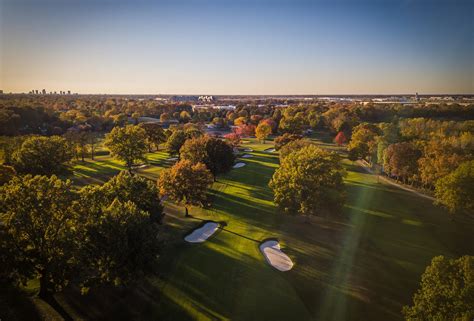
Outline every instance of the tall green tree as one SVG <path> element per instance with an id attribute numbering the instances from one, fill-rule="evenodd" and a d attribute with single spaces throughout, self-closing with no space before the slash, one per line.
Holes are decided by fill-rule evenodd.
<path id="1" fill-rule="evenodd" d="M 168 138 L 166 144 L 166 148 L 167 152 L 171 155 L 178 155 L 181 147 L 182 147 L 187 138 L 187 137 L 186 133 L 182 130 L 181 129 L 177 129 L 172 132 L 172 133 Z"/>
<path id="2" fill-rule="evenodd" d="M 274 200 L 282 212 L 287 214 L 316 215 L 340 210 L 344 202 L 343 181 L 344 171 L 338 155 L 335 153 L 323 150 L 313 145 L 309 145 L 291 153 L 287 156 L 281 159 L 280 166 L 275 172 L 269 184 L 274 193 Z"/>
<path id="3" fill-rule="evenodd" d="M 351 156 L 351 158 L 364 159 L 371 162 L 376 158 L 377 146 L 378 144 L 376 138 L 382 134 L 381 130 L 375 125 L 367 123 L 363 123 L 353 128 L 353 131 L 351 139 L 348 145 L 348 151 Z"/>
<path id="4" fill-rule="evenodd" d="M 144 129 L 146 134 L 149 152 L 152 152 L 152 147 L 154 146 L 158 151 L 159 149 L 160 144 L 165 143 L 167 138 L 163 129 L 159 124 L 155 123 L 142 123 L 141 122 L 140 127 Z"/>
<path id="5" fill-rule="evenodd" d="M 296 115 L 294 116 L 284 116 L 280 121 L 279 126 L 279 130 L 283 133 L 297 134 L 301 134 L 303 130 L 304 122 L 304 118 Z"/>
<path id="6" fill-rule="evenodd" d="M 474 213 L 474 160 L 462 163 L 455 171 L 443 177 L 436 182 L 435 189 L 436 203 L 446 207 L 452 215 L 459 213 Z"/>
<path id="7" fill-rule="evenodd" d="M 152 181 L 137 175 L 132 175 L 126 171 L 122 171 L 104 184 L 101 188 L 103 192 L 103 197 L 107 200 L 107 204 L 111 204 L 115 198 L 116 199 L 123 203 L 130 201 L 134 203 L 140 209 L 150 214 L 150 219 L 154 222 L 158 222 L 162 214 L 163 208 L 160 202 L 158 187 Z"/>
<path id="8" fill-rule="evenodd" d="M 150 223 L 150 214 L 140 209 L 138 205 L 131 201 L 122 202 L 116 197 L 110 204 L 105 203 L 100 207 L 94 207 L 95 211 L 89 209 L 89 214 L 83 225 L 83 232 L 79 248 L 79 257 L 83 268 L 80 280 L 83 291 L 87 291 L 89 287 L 103 283 L 117 285 L 125 284 L 153 271 L 159 254 L 158 225 Z"/>
<path id="9" fill-rule="evenodd" d="M 235 156 L 233 153 L 233 148 L 227 143 L 217 138 L 211 137 L 206 135 L 196 138 L 188 139 L 180 149 L 180 155 L 181 159 L 186 159 L 195 164 L 198 163 L 204 163 L 213 175 L 214 179 L 215 179 L 217 175 L 229 171 L 232 167 L 235 160 Z"/>
<path id="10" fill-rule="evenodd" d="M 73 153 L 78 160 L 79 156 L 83 162 L 86 154 L 88 150 L 90 138 L 90 127 L 81 125 L 76 128 L 68 130 L 64 136 L 68 141 L 71 146 Z"/>
<path id="11" fill-rule="evenodd" d="M 46 137 L 40 136 L 33 136 L 24 140 L 19 149 L 13 154 L 13 165 L 18 172 L 32 174 L 49 175 L 63 171 L 67 162 L 71 161 L 72 154 L 67 142 L 64 138 L 57 136 Z"/>
<path id="12" fill-rule="evenodd" d="M 158 181 L 158 185 L 161 195 L 166 196 L 185 207 L 185 215 L 188 216 L 188 207 L 193 205 L 202 207 L 207 198 L 207 191 L 213 180 L 211 172 L 207 169 L 205 164 L 201 163 L 194 164 L 188 160 L 181 160 L 172 167 L 161 172 Z"/>
<path id="13" fill-rule="evenodd" d="M 272 129 L 270 125 L 266 122 L 260 122 L 255 131 L 257 139 L 261 140 L 264 144 L 266 139 L 272 132 Z"/>
<path id="14" fill-rule="evenodd" d="M 130 173 L 133 166 L 137 161 L 146 161 L 145 154 L 147 151 L 146 138 L 146 134 L 144 129 L 138 126 L 129 125 L 125 127 L 115 127 L 110 133 L 106 135 L 105 145 L 111 152 L 112 156 L 124 162 Z"/>
<path id="15" fill-rule="evenodd" d="M 290 154 L 312 144 L 310 140 L 304 139 L 299 139 L 297 140 L 291 141 L 283 146 L 280 150 L 279 154 L 280 160 L 284 158 Z"/>
<path id="16" fill-rule="evenodd" d="M 2 205 L 0 209 L 2 243 L 13 249 L 11 260 L 15 263 L 10 265 L 11 270 L 2 273 L 8 273 L 8 277 L 23 283 L 32 278 L 38 278 L 40 285 L 40 296 L 46 298 L 67 284 L 77 263 L 76 240 L 76 217 L 70 206 L 76 195 L 71 190 L 70 181 L 62 181 L 55 176 L 48 177 L 27 175 L 23 177 L 15 177 L 8 183 L 0 188 L 0 201 Z"/>
<path id="17" fill-rule="evenodd" d="M 474 256 L 466 256 L 455 259 L 448 259 L 442 256 L 434 257 L 430 266 L 428 266 L 422 276 L 421 281 L 420 288 L 415 294 L 413 298 L 413 305 L 403 307 L 403 313 L 407 321 L 408 320 L 472 320 L 474 316 Z"/>

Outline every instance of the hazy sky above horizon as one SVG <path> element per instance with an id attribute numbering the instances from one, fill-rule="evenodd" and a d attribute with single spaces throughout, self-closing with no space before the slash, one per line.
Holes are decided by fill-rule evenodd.
<path id="1" fill-rule="evenodd" d="M 462 93 L 474 93 L 474 0 L 444 0 L 300 1 L 296 0 L 216 1 L 198 0 L 190 1 L 56 0 L 0 0 L 0 88 L 7 92 L 27 92 L 33 89 L 52 91 L 67 90 L 82 93 L 104 93 L 157 94 L 161 93 L 206 94 L 293 94 Z"/>

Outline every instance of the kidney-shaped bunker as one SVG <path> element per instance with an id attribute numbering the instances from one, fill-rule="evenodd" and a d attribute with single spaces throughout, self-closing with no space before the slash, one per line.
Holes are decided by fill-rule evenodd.
<path id="1" fill-rule="evenodd" d="M 242 162 L 239 162 L 234 165 L 233 166 L 234 169 L 240 168 L 245 166 L 246 164 Z"/>
<path id="2" fill-rule="evenodd" d="M 201 226 L 192 231 L 192 232 L 185 236 L 184 240 L 191 243 L 201 243 L 205 241 L 216 232 L 219 226 L 219 223 L 211 221 L 208 221 Z"/>
<path id="3" fill-rule="evenodd" d="M 277 240 L 268 240 L 261 243 L 259 247 L 262 253 L 265 257 L 267 262 L 275 268 L 281 271 L 288 271 L 292 269 L 293 265 L 292 261 L 286 254 L 281 251 L 279 243 Z"/>

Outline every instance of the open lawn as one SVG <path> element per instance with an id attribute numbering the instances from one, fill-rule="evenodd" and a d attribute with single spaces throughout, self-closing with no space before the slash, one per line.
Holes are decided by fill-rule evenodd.
<path id="1" fill-rule="evenodd" d="M 347 201 L 343 213 L 309 219 L 279 214 L 272 200 L 272 194 L 267 184 L 278 165 L 278 155 L 263 153 L 272 143 L 262 144 L 252 141 L 242 146 L 252 148 L 254 157 L 245 159 L 247 166 L 234 170 L 219 178 L 212 188 L 212 207 L 208 209 L 191 209 L 192 218 L 185 219 L 183 209 L 168 203 L 161 237 L 164 242 L 161 260 L 154 275 L 128 289 L 95 289 L 85 296 L 80 296 L 76 290 L 70 289 L 57 295 L 57 300 L 73 318 L 121 320 L 196 320 L 223 319 L 246 320 L 401 320 L 401 306 L 410 303 L 413 292 L 417 289 L 421 274 L 434 256 L 442 254 L 451 257 L 474 253 L 472 238 L 474 226 L 472 221 L 452 221 L 444 211 L 432 205 L 430 201 L 408 192 L 377 181 L 376 177 L 345 161 L 348 174 L 346 179 Z M 121 165 L 107 156 L 101 156 L 94 162 L 79 163 L 74 167 L 77 183 L 101 182 L 121 169 Z M 295 264 L 292 270 L 282 273 L 267 264 L 258 247 L 259 242 L 267 238 L 277 238 L 283 250 Z M 200 224 L 204 220 L 225 222 L 226 226 L 201 245 L 185 243 L 183 237 L 188 231 Z M 155 153 L 147 156 L 152 166 L 137 172 L 155 180 L 162 166 L 168 166 L 166 153 Z"/>

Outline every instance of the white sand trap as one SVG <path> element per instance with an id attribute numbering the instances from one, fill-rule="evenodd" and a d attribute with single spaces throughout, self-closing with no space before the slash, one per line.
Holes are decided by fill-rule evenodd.
<path id="1" fill-rule="evenodd" d="M 168 161 L 176 161 L 180 158 L 176 157 L 171 157 L 166 159 Z"/>
<path id="2" fill-rule="evenodd" d="M 251 148 L 247 148 L 243 150 L 246 152 L 251 152 L 254 150 Z"/>
<path id="3" fill-rule="evenodd" d="M 250 154 L 246 154 L 240 157 L 245 158 L 251 158 L 254 156 Z"/>
<path id="4" fill-rule="evenodd" d="M 140 169 L 145 168 L 149 165 L 147 164 L 143 164 L 139 165 L 135 165 L 134 168 L 136 169 Z"/>
<path id="5" fill-rule="evenodd" d="M 205 241 L 212 235 L 216 232 L 219 226 L 219 224 L 215 222 L 208 222 L 201 226 L 202 227 L 196 229 L 191 233 L 184 238 L 186 242 L 195 243 L 201 243 Z"/>
<path id="6" fill-rule="evenodd" d="M 270 149 L 265 149 L 264 152 L 269 153 L 273 153 L 277 150 L 274 148 L 268 148 Z"/>
<path id="7" fill-rule="evenodd" d="M 232 167 L 235 169 L 240 168 L 246 166 L 246 163 L 240 162 L 238 163 L 237 163 Z"/>
<path id="8" fill-rule="evenodd" d="M 260 250 L 265 257 L 268 263 L 280 271 L 288 271 L 292 269 L 293 263 L 291 259 L 284 253 L 280 250 L 280 246 L 277 240 L 269 240 L 264 242 L 259 246 Z"/>

